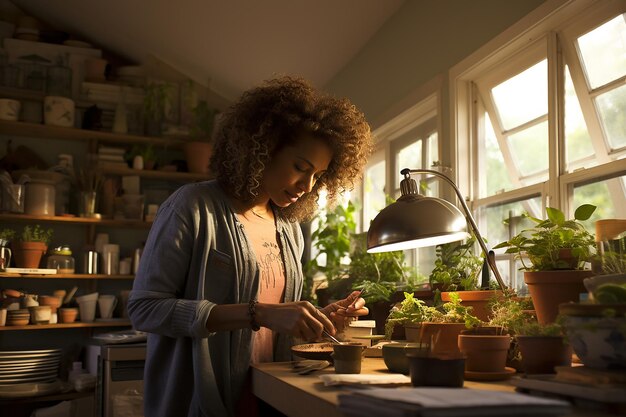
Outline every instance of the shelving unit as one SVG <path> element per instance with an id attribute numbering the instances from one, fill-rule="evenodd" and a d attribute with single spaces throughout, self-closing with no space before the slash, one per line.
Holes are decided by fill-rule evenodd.
<path id="1" fill-rule="evenodd" d="M 83 323 L 79 322 L 71 323 L 45 324 L 39 324 L 35 325 L 31 324 L 18 326 L 0 326 L 0 332 L 5 331 L 28 330 L 45 330 L 58 329 L 81 328 L 115 327 L 127 327 L 131 325 L 130 320 L 113 320 L 109 321 L 96 321 L 88 323 Z"/>
<path id="2" fill-rule="evenodd" d="M 47 274 L 43 275 L 27 274 L 0 273 L 0 279 L 5 278 L 41 279 L 47 280 L 60 279 L 69 279 L 76 280 L 74 279 L 91 280 L 130 280 L 134 279 L 134 275 L 115 275 L 93 274 Z"/>

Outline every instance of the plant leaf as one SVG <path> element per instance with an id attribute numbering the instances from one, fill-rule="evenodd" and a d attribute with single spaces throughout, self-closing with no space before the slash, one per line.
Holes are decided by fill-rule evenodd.
<path id="1" fill-rule="evenodd" d="M 576 209 L 575 214 L 574 216 L 576 220 L 584 221 L 589 219 L 595 210 L 596 206 L 589 204 L 583 204 Z"/>

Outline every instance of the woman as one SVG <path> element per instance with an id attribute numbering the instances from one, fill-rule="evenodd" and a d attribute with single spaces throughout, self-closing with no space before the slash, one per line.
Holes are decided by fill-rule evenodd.
<path id="1" fill-rule="evenodd" d="M 320 340 L 324 328 L 332 335 L 353 317 L 368 314 L 357 291 L 345 299 L 319 310 L 306 301 L 299 301 L 303 284 L 301 264 L 303 237 L 297 221 L 310 218 L 316 211 L 319 192 L 326 188 L 328 202 L 332 202 L 360 176 L 371 149 L 370 129 L 362 113 L 347 101 L 319 93 L 303 80 L 283 76 L 243 94 L 241 99 L 225 113 L 219 128 L 210 165 L 216 180 L 185 185 L 170 196 L 161 206 L 147 240 L 128 306 L 134 328 L 149 333 L 144 385 L 146 416 L 210 416 L 243 415 L 251 411 L 234 406 L 250 392 L 245 387 L 250 363 L 289 359 L 293 337 L 309 341 Z"/>

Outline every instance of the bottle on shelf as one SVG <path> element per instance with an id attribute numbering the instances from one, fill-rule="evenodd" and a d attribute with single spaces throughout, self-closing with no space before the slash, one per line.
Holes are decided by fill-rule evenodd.
<path id="1" fill-rule="evenodd" d="M 67 245 L 63 245 L 53 249 L 48 257 L 47 262 L 47 268 L 52 269 L 56 269 L 57 273 L 64 274 L 71 274 L 75 273 L 75 260 L 72 254 L 71 248 Z"/>

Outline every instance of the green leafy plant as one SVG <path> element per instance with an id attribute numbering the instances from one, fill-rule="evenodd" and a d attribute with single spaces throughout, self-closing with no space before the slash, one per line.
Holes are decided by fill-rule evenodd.
<path id="1" fill-rule="evenodd" d="M 15 230 L 6 228 L 1 230 L 0 231 L 0 240 L 7 242 L 13 240 L 16 234 Z"/>
<path id="2" fill-rule="evenodd" d="M 429 306 L 422 300 L 415 298 L 413 293 L 404 292 L 404 301 L 399 303 L 399 306 L 394 306 L 391 311 L 387 319 L 385 326 L 385 335 L 386 339 L 390 339 L 396 325 L 402 325 L 410 323 L 420 323 L 432 320 L 433 316 L 443 315 L 440 311 L 433 307 Z"/>
<path id="3" fill-rule="evenodd" d="M 510 334 L 514 334 L 516 330 L 522 327 L 527 323 L 536 321 L 536 318 L 527 312 L 533 309 L 532 302 L 530 299 L 519 299 L 509 295 L 503 297 L 495 297 L 488 303 L 491 311 L 490 319 L 487 325 L 506 329 Z"/>
<path id="4" fill-rule="evenodd" d="M 351 238 L 354 234 L 356 229 L 356 222 L 354 218 L 355 208 L 352 202 L 348 202 L 346 206 L 338 205 L 332 210 L 327 211 L 326 215 L 318 217 L 317 228 L 311 235 L 313 248 L 317 251 L 317 256 L 306 263 L 304 267 L 306 281 L 305 291 L 313 287 L 313 279 L 316 274 L 323 274 L 331 295 L 341 297 L 345 296 L 345 292 L 351 287 L 352 281 L 347 280 L 348 264 L 343 262 L 350 254 Z M 320 262 L 321 257 L 325 257 L 325 263 Z"/>
<path id="5" fill-rule="evenodd" d="M 526 213 L 522 215 L 535 223 L 535 227 L 523 230 L 509 240 L 496 245 L 493 249 L 506 248 L 506 253 L 512 254 L 521 261 L 523 266 L 519 270 L 534 271 L 569 269 L 584 269 L 585 263 L 591 259 L 595 243 L 593 235 L 585 229 L 584 225 L 580 222 L 589 219 L 596 207 L 585 203 L 576 209 L 574 219 L 566 220 L 564 213 L 558 209 L 549 207 L 546 209 L 548 218 L 544 220 L 535 218 Z M 530 263 L 526 263 L 525 255 Z"/>
<path id="6" fill-rule="evenodd" d="M 400 308 L 394 307 L 388 317 L 385 327 L 385 333 L 387 338 L 391 338 L 392 333 L 395 326 L 411 323 L 417 324 L 425 322 L 444 323 L 464 323 L 467 328 L 471 328 L 483 324 L 480 320 L 471 314 L 472 306 L 465 306 L 461 304 L 462 300 L 458 293 L 450 293 L 450 301 L 445 303 L 438 307 L 427 306 L 424 301 L 414 297 L 414 294 L 405 292 L 405 298 L 400 304 Z"/>
<path id="7" fill-rule="evenodd" d="M 166 83 L 149 82 L 144 88 L 144 96 L 143 107 L 146 117 L 156 120 L 161 120 L 164 116 L 165 108 L 169 98 L 169 91 L 171 88 L 170 84 Z"/>
<path id="8" fill-rule="evenodd" d="M 522 324 L 515 329 L 515 334 L 519 336 L 562 336 L 563 334 L 562 327 L 560 323 L 556 322 L 551 323 L 542 325 L 535 321 L 530 321 Z"/>
<path id="9" fill-rule="evenodd" d="M 470 290 L 478 289 L 478 276 L 482 268 L 484 257 L 473 254 L 473 249 L 476 239 L 473 235 L 465 243 L 453 242 L 436 246 L 436 256 L 435 265 L 429 277 L 431 285 L 436 284 L 440 284 L 443 291 Z"/>
<path id="10" fill-rule="evenodd" d="M 53 234 L 53 229 L 47 229 L 45 230 L 38 225 L 31 227 L 30 225 L 26 225 L 23 230 L 18 239 L 23 242 L 44 242 L 47 246 L 50 242 Z"/>
<path id="11" fill-rule="evenodd" d="M 197 138 L 204 138 L 210 141 L 213 138 L 211 137 L 214 127 L 216 115 L 218 114 L 217 110 L 209 107 L 207 101 L 201 100 L 193 110 L 193 124 L 191 130 L 191 135 Z"/>

